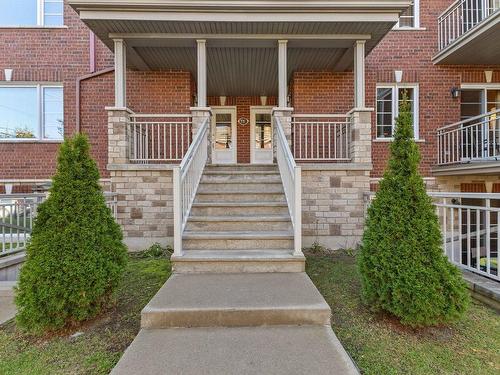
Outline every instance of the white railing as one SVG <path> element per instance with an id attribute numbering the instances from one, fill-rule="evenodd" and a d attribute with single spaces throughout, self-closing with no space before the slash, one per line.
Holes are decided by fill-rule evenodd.
<path id="1" fill-rule="evenodd" d="M 18 252 L 25 250 L 28 241 L 30 237 L 31 231 L 38 207 L 46 198 L 48 194 L 42 193 L 34 193 L 30 194 L 0 194 L 0 256 Z M 111 210 L 115 219 L 117 214 L 117 195 L 114 193 L 105 193 L 106 203 Z"/>
<path id="2" fill-rule="evenodd" d="M 297 166 L 284 133 L 282 125 L 278 117 L 274 117 L 274 122 L 276 145 L 276 156 L 279 169 L 292 222 L 294 231 L 294 255 L 298 256 L 302 254 L 302 221 L 301 217 L 302 213 L 301 190 L 301 168 Z"/>
<path id="3" fill-rule="evenodd" d="M 498 268 L 500 244 L 499 234 L 500 230 L 500 194 L 447 192 L 429 192 L 428 195 L 433 198 L 436 207 L 440 222 L 443 240 L 443 250 L 450 261 L 457 266 L 496 280 L 500 280 Z M 375 193 L 365 193 L 366 210 L 375 196 Z"/>
<path id="4" fill-rule="evenodd" d="M 438 165 L 445 165 L 477 161 L 498 160 L 500 157 L 500 110 L 497 110 L 443 127 L 437 130 L 438 144 Z"/>
<path id="5" fill-rule="evenodd" d="M 292 150 L 295 160 L 300 161 L 350 161 L 350 156 L 349 150 L 351 118 L 347 115 L 317 114 L 297 114 L 292 116 Z"/>
<path id="6" fill-rule="evenodd" d="M 158 115 L 154 114 L 132 114 L 128 123 L 129 132 L 128 136 L 129 142 L 129 160 L 133 163 L 145 163 L 178 162 L 182 160 L 190 145 L 192 140 L 192 126 L 191 115 L 179 114 Z"/>
<path id="7" fill-rule="evenodd" d="M 500 244 L 500 194 L 472 193 L 431 193 L 430 195 L 435 198 L 441 222 L 444 250 L 451 262 L 461 267 L 469 270 L 500 281 L 498 268 Z"/>
<path id="8" fill-rule="evenodd" d="M 208 157 L 208 151 L 209 143 L 208 139 L 210 118 L 206 118 L 200 127 L 188 151 L 179 166 L 174 167 L 173 172 L 173 193 L 174 215 L 174 254 L 178 256 L 182 256 L 182 236 L 192 204 L 194 200 Z"/>
<path id="9" fill-rule="evenodd" d="M 439 16 L 438 21 L 439 39 L 438 37 L 439 51 L 443 50 L 484 20 L 500 9 L 500 0 L 457 0 L 443 13 Z"/>

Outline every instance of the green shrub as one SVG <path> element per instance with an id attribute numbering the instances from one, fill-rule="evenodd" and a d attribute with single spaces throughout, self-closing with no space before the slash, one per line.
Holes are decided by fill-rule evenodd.
<path id="1" fill-rule="evenodd" d="M 430 197 L 426 193 L 424 182 L 418 171 L 420 156 L 418 148 L 413 139 L 412 118 L 409 106 L 405 99 L 401 108 L 399 117 L 396 122 L 395 138 L 391 145 L 391 155 L 387 169 L 380 183 L 378 192 L 369 209 L 358 262 L 362 283 L 362 293 L 364 301 L 376 309 L 383 309 L 399 318 L 402 323 L 415 327 L 453 322 L 460 318 L 465 312 L 469 302 L 469 295 L 459 270 L 448 261 L 443 251 L 439 222 Z"/>
<path id="2" fill-rule="evenodd" d="M 99 174 L 97 166 L 90 156 L 88 140 L 84 135 L 77 135 L 72 139 L 66 140 L 60 147 L 57 170 L 47 200 L 39 206 L 30 241 L 27 247 L 27 259 L 21 270 L 18 288 L 16 292 L 16 302 L 18 309 L 17 322 L 23 329 L 36 333 L 60 329 L 95 316 L 109 302 L 124 270 L 127 257 L 120 227 L 115 221 L 110 210 L 107 206 L 99 182 Z"/>

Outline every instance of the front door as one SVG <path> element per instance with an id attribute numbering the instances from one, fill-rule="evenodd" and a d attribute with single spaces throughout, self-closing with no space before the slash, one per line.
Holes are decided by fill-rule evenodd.
<path id="1" fill-rule="evenodd" d="M 250 144 L 251 150 L 251 162 L 257 164 L 273 164 L 272 126 L 271 107 L 253 107 L 250 109 L 251 121 L 251 140 Z"/>
<path id="2" fill-rule="evenodd" d="M 236 164 L 236 146 L 237 148 L 236 139 L 236 107 L 212 107 L 213 112 L 212 121 L 213 148 L 212 159 L 213 164 Z"/>

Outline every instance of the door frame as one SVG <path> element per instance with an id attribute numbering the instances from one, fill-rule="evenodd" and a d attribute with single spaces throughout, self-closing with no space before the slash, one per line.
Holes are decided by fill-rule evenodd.
<path id="1" fill-rule="evenodd" d="M 231 113 L 232 125 L 232 134 L 231 132 L 232 139 L 232 143 L 233 163 L 225 163 L 228 164 L 237 164 L 237 106 L 211 106 L 212 113 L 211 128 L 211 140 L 212 160 L 212 164 L 220 164 L 215 161 L 215 133 L 216 113 Z"/>
<path id="2" fill-rule="evenodd" d="M 255 152 L 256 150 L 254 142 L 255 142 L 255 128 L 256 122 L 255 115 L 260 113 L 271 114 L 271 131 L 272 137 L 271 135 L 272 143 L 274 139 L 273 134 L 274 130 L 272 120 L 272 112 L 273 106 L 250 106 L 250 163 L 255 165 Z M 272 156 L 269 164 L 273 164 L 273 158 Z M 271 150 L 271 154 L 273 154 L 273 144 Z"/>

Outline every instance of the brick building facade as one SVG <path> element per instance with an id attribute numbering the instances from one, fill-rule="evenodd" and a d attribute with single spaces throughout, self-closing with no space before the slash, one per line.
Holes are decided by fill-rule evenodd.
<path id="1" fill-rule="evenodd" d="M 498 65 L 435 65 L 432 60 L 438 51 L 438 16 L 451 4 L 451 0 L 419 0 L 419 25 L 392 29 L 366 57 L 365 107 L 375 109 L 371 114 L 371 162 L 339 167 L 337 163 L 319 168 L 304 163 L 304 218 L 303 235 L 312 240 L 316 236 L 337 237 L 329 243 L 339 244 L 343 235 L 359 239 L 363 226 L 363 193 L 368 191 L 382 175 L 386 163 L 390 138 L 377 138 L 377 87 L 390 88 L 397 85 L 415 88 L 414 101 L 417 105 L 418 141 L 422 151 L 421 171 L 434 189 L 456 189 L 456 182 L 448 184 L 449 178 L 438 176 L 432 172 L 437 163 L 438 147 L 436 133 L 438 128 L 461 119 L 461 101 L 451 95 L 451 90 L 465 84 L 485 85 L 486 81 L 485 71 L 493 71 L 490 84 L 500 84 L 500 60 Z M 171 193 L 159 194 L 162 182 L 170 192 L 172 177 L 169 168 L 156 167 L 148 171 L 139 171 L 137 167 L 120 170 L 111 160 L 108 136 L 112 127 L 106 108 L 114 105 L 115 95 L 114 53 L 87 28 L 73 8 L 64 1 L 64 24 L 57 27 L 0 27 L 0 86 L 40 84 L 62 84 L 64 94 L 64 136 L 68 136 L 79 130 L 89 135 L 93 155 L 97 161 L 103 178 L 111 180 L 112 189 L 120 194 L 123 201 L 136 201 L 136 207 L 129 205 L 120 209 L 122 224 L 131 237 L 138 238 L 141 231 L 151 237 L 163 238 L 172 236 Z M 187 66 L 174 69 L 127 70 L 127 107 L 137 113 L 166 113 L 189 114 L 196 101 L 196 78 Z M 355 97 L 355 73 L 350 69 L 335 71 L 299 67 L 290 73 L 288 103 L 296 113 L 345 114 L 352 110 Z M 0 184 L 30 185 L 35 181 L 49 179 L 54 172 L 55 157 L 60 140 L 37 140 L 1 139 L 0 144 Z M 225 106 L 236 106 L 237 119 L 249 119 L 251 107 L 262 105 L 262 99 L 256 92 L 243 95 L 226 95 Z M 237 125 L 237 163 L 249 163 L 252 143 L 249 126 Z M 162 64 L 167 57 L 153 54 L 158 50 L 142 48 L 150 58 L 150 64 Z M 130 194 L 132 184 L 152 184 L 148 192 Z M 473 177 L 461 176 L 465 180 L 496 180 L 496 176 L 475 174 Z M 221 97 L 208 94 L 207 106 L 221 106 Z M 278 106 L 278 98 L 275 94 L 266 96 L 266 106 Z M 351 207 L 343 212 L 327 201 L 338 201 L 338 205 Z M 11 82 L 4 75 L 4 69 L 13 69 Z M 395 71 L 402 71 L 402 81 L 396 82 Z M 148 199 L 157 191 L 157 199 Z"/>

